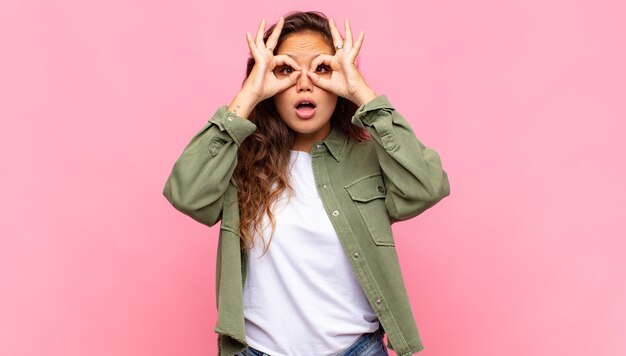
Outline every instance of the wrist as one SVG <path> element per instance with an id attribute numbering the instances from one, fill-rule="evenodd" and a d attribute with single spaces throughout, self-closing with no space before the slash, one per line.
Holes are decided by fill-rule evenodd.
<path id="1" fill-rule="evenodd" d="M 234 114 L 243 118 L 248 118 L 250 113 L 258 103 L 258 98 L 254 95 L 243 89 L 237 93 L 228 107 L 228 111 L 232 112 Z"/>
<path id="2" fill-rule="evenodd" d="M 366 88 L 356 92 L 354 96 L 353 102 L 359 106 L 361 106 L 376 98 L 377 96 L 375 92 L 370 88 L 368 88 L 370 87 Z"/>

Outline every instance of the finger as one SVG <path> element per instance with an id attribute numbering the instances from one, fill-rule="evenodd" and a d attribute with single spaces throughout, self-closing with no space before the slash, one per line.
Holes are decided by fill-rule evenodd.
<path id="1" fill-rule="evenodd" d="M 279 92 L 284 90 L 296 84 L 297 79 L 300 74 L 300 71 L 296 71 L 294 72 L 293 72 L 287 77 L 282 78 L 277 80 L 278 84 L 278 90 Z"/>
<path id="2" fill-rule="evenodd" d="M 271 50 L 275 50 L 275 45 L 276 45 L 283 27 L 284 22 L 284 18 L 285 17 L 281 16 L 266 43 L 266 47 L 269 47 L 273 49 Z"/>
<path id="3" fill-rule="evenodd" d="M 248 32 L 246 32 L 246 38 L 249 49 L 250 47 L 250 52 L 253 56 L 254 58 L 257 51 L 256 46 L 252 39 L 251 34 Z"/>
<path id="4" fill-rule="evenodd" d="M 295 84 L 297 80 L 301 73 L 301 71 L 300 70 L 292 72 L 288 77 L 288 80 L 294 84 Z"/>
<path id="5" fill-rule="evenodd" d="M 355 50 L 353 54 L 353 58 L 356 58 L 362 46 L 362 45 L 364 38 L 364 31 L 361 31 L 354 46 Z"/>
<path id="6" fill-rule="evenodd" d="M 329 27 L 330 25 L 331 34 L 333 39 L 333 43 L 336 49 L 337 44 L 338 45 L 343 45 L 343 40 L 341 35 L 339 31 L 336 26 L 335 22 L 333 18 L 330 19 Z"/>
<path id="7" fill-rule="evenodd" d="M 310 72 L 315 72 L 315 69 L 321 64 L 325 64 L 329 66 L 334 56 L 326 54 L 320 54 L 314 58 L 311 62 L 309 69 Z"/>
<path id="8" fill-rule="evenodd" d="M 349 21 L 350 20 L 346 19 L 345 22 L 344 26 L 346 37 L 344 45 L 344 48 L 347 50 L 351 49 L 353 44 L 353 40 L 352 33 Z"/>
<path id="9" fill-rule="evenodd" d="M 296 70 L 300 71 L 302 69 L 294 59 L 286 55 L 276 55 L 274 57 L 276 61 L 276 65 L 280 65 L 287 64 L 289 65 Z"/>
<path id="10" fill-rule="evenodd" d="M 264 44 L 263 40 L 265 24 L 265 19 L 262 19 L 261 23 L 260 24 L 256 35 L 255 42 L 258 48 L 263 48 Z"/>
<path id="11" fill-rule="evenodd" d="M 321 77 L 317 73 L 309 72 L 307 74 L 315 86 L 319 87 L 325 90 L 330 91 L 330 79 Z"/>

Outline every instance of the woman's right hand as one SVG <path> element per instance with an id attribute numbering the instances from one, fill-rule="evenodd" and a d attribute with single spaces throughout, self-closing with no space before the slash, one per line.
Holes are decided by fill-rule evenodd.
<path id="1" fill-rule="evenodd" d="M 263 39 L 265 28 L 265 19 L 262 20 L 254 40 L 251 37 L 250 33 L 246 31 L 246 37 L 251 54 L 256 62 L 250 74 L 244 83 L 242 90 L 247 92 L 255 98 L 257 103 L 271 97 L 295 84 L 298 76 L 301 72 L 301 68 L 291 57 L 284 55 L 274 55 L 273 53 L 283 27 L 284 21 L 282 15 L 265 44 Z M 275 68 L 284 65 L 290 66 L 293 70 L 289 75 L 280 75 L 277 77 L 274 72 Z"/>

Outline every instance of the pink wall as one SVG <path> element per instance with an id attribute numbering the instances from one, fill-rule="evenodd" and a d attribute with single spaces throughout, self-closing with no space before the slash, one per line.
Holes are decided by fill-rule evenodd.
<path id="1" fill-rule="evenodd" d="M 425 344 L 424 356 L 579 355 L 625 355 L 623 340 L 626 331 L 625 242 L 625 183 L 626 55 L 625 1 L 432 1 L 372 2 L 352 1 L 242 2 L 111 1 L 107 2 L 4 0 L 0 5 L 0 141 L 2 196 L 0 235 L 0 355 L 129 355 L 212 355 L 216 353 L 214 272 L 218 230 L 206 228 L 174 210 L 160 194 L 166 177 L 185 144 L 219 106 L 231 101 L 243 78 L 247 50 L 244 33 L 256 29 L 262 15 L 272 22 L 290 9 L 319 9 L 338 19 L 350 18 L 355 32 L 366 30 L 361 68 L 371 87 L 388 98 L 409 119 L 422 141 L 439 152 L 451 180 L 452 195 L 420 217 L 393 228 L 414 312 Z"/>

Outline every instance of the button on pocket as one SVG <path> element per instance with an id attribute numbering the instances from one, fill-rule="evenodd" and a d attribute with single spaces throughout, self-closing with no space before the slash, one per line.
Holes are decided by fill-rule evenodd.
<path id="1" fill-rule="evenodd" d="M 384 184 L 381 173 L 378 172 L 364 176 L 349 184 L 345 188 L 355 203 L 373 240 L 376 245 L 395 246 L 392 234 L 389 217 L 385 204 L 385 191 Z"/>

